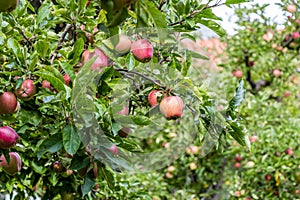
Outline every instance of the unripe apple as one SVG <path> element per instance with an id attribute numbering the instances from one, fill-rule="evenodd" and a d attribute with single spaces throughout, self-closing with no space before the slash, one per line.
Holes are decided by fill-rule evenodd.
<path id="1" fill-rule="evenodd" d="M 255 166 L 255 163 L 253 161 L 249 161 L 246 163 L 246 167 L 251 168 Z"/>
<path id="2" fill-rule="evenodd" d="M 119 41 L 115 48 L 116 51 L 120 54 L 125 54 L 130 51 L 132 42 L 127 36 L 123 35 L 119 35 Z"/>
<path id="3" fill-rule="evenodd" d="M 98 48 L 94 48 L 96 49 L 92 52 L 88 51 L 90 50 L 85 50 L 82 55 L 82 60 L 83 64 L 87 63 L 89 60 L 95 56 L 97 56 L 96 60 L 94 62 L 91 67 L 91 70 L 96 70 L 101 71 L 102 69 L 102 67 L 104 67 L 108 66 L 108 57 Z"/>
<path id="4" fill-rule="evenodd" d="M 19 0 L 1 0 L 0 3 L 0 12 L 10 12 L 16 8 L 18 4 Z"/>
<path id="5" fill-rule="evenodd" d="M 60 161 L 55 161 L 52 165 L 52 167 L 53 171 L 57 173 L 61 173 L 66 171 L 66 169 Z"/>
<path id="6" fill-rule="evenodd" d="M 240 70 L 236 70 L 232 73 L 233 75 L 234 76 L 238 78 L 242 78 L 243 76 L 243 72 Z"/>
<path id="7" fill-rule="evenodd" d="M 8 164 L 4 155 L 1 155 L 0 161 L 1 159 L 0 165 L 8 174 L 13 175 L 18 172 L 21 171 L 22 162 L 20 157 L 18 153 L 14 152 L 10 152 L 9 154 L 10 158 L 10 162 Z"/>
<path id="8" fill-rule="evenodd" d="M 159 95 L 160 96 L 161 95 L 161 91 L 159 90 L 152 90 L 148 95 L 148 101 L 152 108 L 153 107 L 157 105 L 158 105 L 157 99 Z"/>
<path id="9" fill-rule="evenodd" d="M 190 163 L 189 167 L 190 167 L 191 170 L 193 170 L 197 169 L 197 167 L 196 163 Z"/>
<path id="10" fill-rule="evenodd" d="M 281 76 L 282 72 L 278 69 L 274 69 L 272 72 L 275 77 L 277 77 Z"/>
<path id="11" fill-rule="evenodd" d="M 19 140 L 20 139 L 18 134 L 17 134 L 15 130 L 8 126 L 4 126 L 0 128 L 0 148 L 3 149 L 7 149 L 12 147 L 16 145 Z"/>
<path id="12" fill-rule="evenodd" d="M 115 144 L 113 145 L 109 148 L 109 152 L 110 150 L 115 156 L 118 155 L 118 149 L 116 145 Z"/>
<path id="13" fill-rule="evenodd" d="M 286 8 L 288 12 L 293 13 L 297 11 L 297 6 L 293 4 L 289 4 L 289 6 L 288 4 Z"/>
<path id="14" fill-rule="evenodd" d="M 33 80 L 28 79 L 24 81 L 23 82 L 20 87 L 21 88 L 16 89 L 15 92 L 16 96 L 21 99 L 25 101 L 27 101 L 31 99 L 36 93 L 37 91 L 36 92 L 36 87 L 33 81 Z"/>
<path id="15" fill-rule="evenodd" d="M 182 99 L 180 97 L 176 96 L 167 96 L 163 98 L 159 106 L 160 110 L 160 112 L 164 115 L 166 119 L 173 119 L 180 118 L 182 115 L 184 107 L 184 103 Z"/>
<path id="16" fill-rule="evenodd" d="M 235 158 L 236 162 L 240 162 L 239 163 L 242 161 L 242 157 L 239 155 L 238 154 Z"/>
<path id="17" fill-rule="evenodd" d="M 143 63 L 149 62 L 152 59 L 153 55 L 153 47 L 151 43 L 148 40 L 144 39 L 141 39 L 134 41 L 131 46 L 131 50 L 136 60 L 137 60 Z"/>
<path id="18" fill-rule="evenodd" d="M 4 92 L 4 93 L 0 95 L 0 114 L 10 114 L 14 113 L 17 107 L 17 100 L 15 95 L 11 92 Z"/>
<path id="19" fill-rule="evenodd" d="M 237 169 L 241 167 L 241 163 L 240 162 L 236 162 L 234 165 L 235 168 Z"/>
<path id="20" fill-rule="evenodd" d="M 74 200 L 74 194 L 72 193 L 65 193 L 67 192 L 63 193 L 62 198 L 62 200 Z"/>
<path id="21" fill-rule="evenodd" d="M 168 172 L 173 172 L 177 169 L 173 166 L 169 166 L 167 169 Z"/>
<path id="22" fill-rule="evenodd" d="M 68 74 L 65 74 L 64 77 L 65 84 L 68 86 L 71 81 L 71 79 Z"/>

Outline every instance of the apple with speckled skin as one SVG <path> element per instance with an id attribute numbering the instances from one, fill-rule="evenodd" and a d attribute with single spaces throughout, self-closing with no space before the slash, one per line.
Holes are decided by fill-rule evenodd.
<path id="1" fill-rule="evenodd" d="M 176 119 L 182 117 L 184 107 L 184 103 L 182 99 L 178 96 L 165 96 L 160 103 L 159 108 L 160 108 L 160 112 L 164 115 L 166 119 Z"/>
<path id="2" fill-rule="evenodd" d="M 36 93 L 37 92 L 35 84 L 34 84 L 33 80 L 28 79 L 23 81 L 20 87 L 15 90 L 15 93 L 17 97 L 25 101 L 28 101 L 33 98 L 33 97 Z"/>

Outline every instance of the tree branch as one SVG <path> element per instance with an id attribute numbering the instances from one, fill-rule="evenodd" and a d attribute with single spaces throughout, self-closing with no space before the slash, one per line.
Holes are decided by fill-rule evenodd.
<path id="1" fill-rule="evenodd" d="M 56 58 L 58 54 L 57 55 L 57 51 L 61 46 L 62 42 L 64 41 L 65 37 L 68 32 L 72 27 L 72 25 L 71 24 L 67 24 L 64 30 L 64 31 L 61 36 L 59 40 L 56 48 L 53 54 L 52 54 L 50 63 L 53 64 L 55 59 Z"/>
<path id="2" fill-rule="evenodd" d="M 131 74 L 133 74 L 141 77 L 155 84 L 161 88 L 164 89 L 168 88 L 167 87 L 161 84 L 159 81 L 155 80 L 152 78 L 146 75 L 136 71 L 130 71 L 126 69 L 116 68 L 114 70 L 119 72 L 124 75 Z"/>
<path id="3" fill-rule="evenodd" d="M 159 6 L 158 5 L 158 10 L 160 10 L 161 11 L 163 6 L 166 2 L 166 0 L 162 0 Z"/>

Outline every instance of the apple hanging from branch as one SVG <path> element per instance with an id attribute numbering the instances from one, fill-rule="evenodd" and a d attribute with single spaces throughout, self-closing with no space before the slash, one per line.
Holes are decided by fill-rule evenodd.
<path id="1" fill-rule="evenodd" d="M 159 108 L 160 108 L 160 112 L 164 115 L 166 119 L 176 119 L 182 117 L 184 107 L 184 103 L 182 99 L 178 96 L 165 96 L 160 103 Z"/>

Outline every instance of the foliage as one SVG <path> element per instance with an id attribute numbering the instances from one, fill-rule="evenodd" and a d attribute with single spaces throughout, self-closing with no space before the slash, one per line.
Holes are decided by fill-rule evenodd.
<path id="1" fill-rule="evenodd" d="M 205 80 L 199 80 L 199 71 L 191 66 L 192 57 L 204 58 L 202 55 L 176 46 L 185 37 L 195 39 L 189 32 L 197 29 L 202 23 L 221 35 L 225 32 L 215 21 L 220 19 L 212 13 L 211 7 L 219 6 L 220 2 L 216 3 L 189 0 L 185 1 L 128 1 L 99 1 L 77 0 L 63 1 L 59 0 L 31 1 L 20 0 L 18 7 L 13 12 L 0 14 L 1 23 L 0 34 L 1 53 L 0 92 L 13 91 L 21 86 L 24 80 L 32 79 L 37 88 L 37 92 L 32 99 L 19 99 L 21 110 L 12 115 L 0 115 L 1 124 L 10 126 L 15 129 L 22 139 L 13 150 L 20 154 L 23 164 L 21 172 L 14 176 L 2 172 L 0 179 L 2 191 L 7 193 L 18 192 L 14 199 L 25 199 L 38 196 L 44 199 L 92 199 L 116 192 L 116 197 L 120 198 L 141 196 L 146 193 L 129 192 L 141 180 L 132 180 L 124 190 L 126 182 L 117 172 L 136 169 L 154 169 L 166 166 L 180 157 L 180 153 L 196 138 L 201 145 L 206 141 L 213 143 L 207 147 L 216 147 L 221 150 L 225 149 L 230 135 L 242 145 L 249 147 L 249 143 L 237 113 L 237 107 L 243 99 L 244 93 L 242 81 L 238 86 L 237 93 L 224 112 L 218 112 L 216 103 L 204 86 Z M 175 121 L 167 121 L 161 116 L 156 108 L 150 109 L 147 100 L 147 94 L 153 89 L 160 89 L 172 95 L 180 95 L 184 100 L 186 106 L 183 118 Z M 119 40 L 115 35 L 123 33 L 134 40 L 145 36 L 153 45 L 155 53 L 150 63 L 144 64 L 135 61 L 132 54 L 119 55 L 113 49 Z M 93 51 L 97 46 L 111 59 L 106 65 L 97 70 L 91 70 L 96 57 L 85 63 L 82 54 L 86 49 Z M 118 133 L 126 125 L 132 130 L 128 138 L 122 138 Z M 127 116 L 118 115 L 126 103 L 131 114 Z M 110 148 L 115 144 L 120 152 L 116 155 Z M 230 0 L 226 5 L 244 2 L 243 0 Z M 50 82 L 51 88 L 42 87 L 45 80 Z M 178 137 L 168 137 L 175 129 Z M 205 155 L 212 149 L 202 149 Z M 71 82 L 65 80 L 66 75 L 70 76 Z M 166 155 L 170 155 L 170 159 L 164 160 Z M 177 33 L 185 33 L 176 38 Z M 151 140 L 156 142 L 150 146 Z M 0 151 L 6 155 L 7 151 Z"/>

